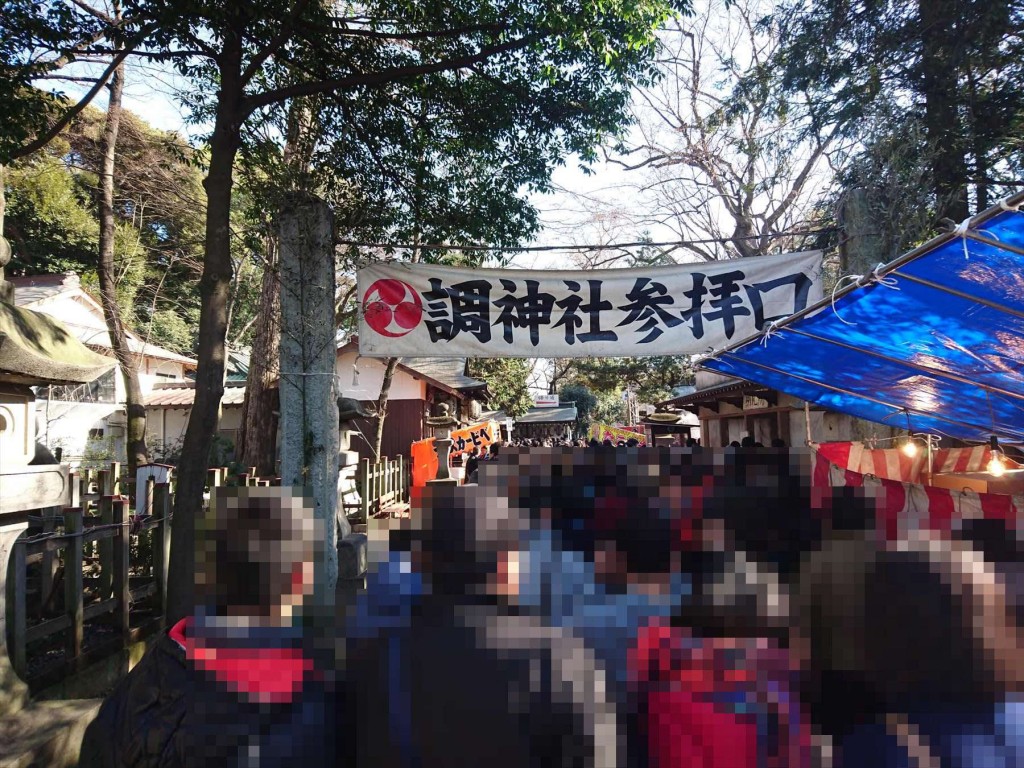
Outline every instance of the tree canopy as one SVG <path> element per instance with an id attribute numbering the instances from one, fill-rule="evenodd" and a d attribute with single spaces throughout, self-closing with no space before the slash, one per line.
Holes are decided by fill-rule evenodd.
<path id="1" fill-rule="evenodd" d="M 487 383 L 490 394 L 489 406 L 493 409 L 502 411 L 512 419 L 524 414 L 531 408 L 533 403 L 527 383 L 530 372 L 528 361 L 520 358 L 487 358 L 470 360 L 468 371 L 470 375 L 482 379 Z"/>
<path id="2" fill-rule="evenodd" d="M 786 43 L 779 57 L 786 87 L 813 94 L 817 117 L 811 129 L 820 133 L 835 124 L 848 135 L 859 137 L 865 124 L 896 108 L 923 127 L 924 150 L 929 156 L 932 207 L 936 214 L 960 221 L 971 212 L 987 208 L 1008 182 L 1019 182 L 1022 158 L 1020 142 L 1015 139 L 1024 114 L 1024 41 L 1018 31 L 1024 26 L 1024 8 L 1009 0 L 928 0 L 912 3 L 893 0 L 849 2 L 832 0 L 809 3 L 799 1 L 786 3 L 775 15 L 785 29 Z"/>

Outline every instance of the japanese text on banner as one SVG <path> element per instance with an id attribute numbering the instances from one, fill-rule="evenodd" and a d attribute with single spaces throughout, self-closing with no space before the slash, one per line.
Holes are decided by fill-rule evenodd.
<path id="1" fill-rule="evenodd" d="M 764 331 L 770 324 L 800 311 L 821 298 L 821 253 L 816 251 L 714 263 L 637 269 L 574 272 L 470 269 L 380 262 L 359 270 L 357 287 L 361 298 L 360 352 L 370 356 L 437 354 L 448 355 L 548 357 L 694 354 L 713 350 Z"/>

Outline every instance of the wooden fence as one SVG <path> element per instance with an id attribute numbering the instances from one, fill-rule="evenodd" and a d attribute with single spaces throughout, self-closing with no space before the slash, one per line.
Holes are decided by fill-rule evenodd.
<path id="1" fill-rule="evenodd" d="M 83 469 L 71 472 L 66 506 L 44 509 L 29 515 L 30 529 L 14 543 L 9 577 L 12 582 L 8 601 L 9 652 L 16 672 L 35 689 L 46 687 L 160 628 L 166 603 L 174 482 L 156 483 L 151 477 L 140 490 L 143 503 L 136 505 L 134 484 L 123 474 L 121 465 L 115 462 L 101 468 Z M 380 499 L 400 498 L 407 487 L 403 464 L 393 462 L 366 474 Z M 260 478 L 253 467 L 232 476 L 226 467 L 209 469 L 207 491 L 223 485 L 254 486 L 280 485 L 280 478 Z"/>
<path id="2" fill-rule="evenodd" d="M 408 502 L 409 487 L 409 465 L 400 454 L 396 459 L 385 458 L 378 462 L 372 464 L 368 458 L 362 461 L 356 476 L 356 482 L 360 497 L 357 514 L 360 519 L 364 521 L 371 517 L 378 515 L 391 506 Z"/>
<path id="3" fill-rule="evenodd" d="M 28 534 L 17 541 L 12 551 L 12 598 L 8 615 L 11 634 L 10 656 L 17 674 L 31 683 L 44 685 L 80 670 L 86 663 L 116 651 L 160 625 L 166 599 L 170 536 L 171 498 L 169 485 L 147 483 L 146 515 L 131 515 L 131 500 L 127 496 L 86 493 L 80 506 L 45 509 L 39 517 L 32 516 Z M 98 496 L 94 507 L 89 497 Z M 29 648 L 36 650 L 30 659 Z"/>
<path id="4" fill-rule="evenodd" d="M 166 601 L 174 484 L 149 481 L 139 491 L 144 495 L 137 515 L 132 484 L 116 462 L 100 468 L 78 470 L 70 474 L 67 506 L 44 509 L 29 516 L 29 531 L 15 542 L 12 553 L 8 615 L 11 660 L 17 673 L 34 687 L 45 687 L 161 627 Z M 213 468 L 208 476 L 208 490 L 226 484 L 270 486 L 276 479 L 257 477 L 254 470 L 231 477 L 226 468 Z"/>

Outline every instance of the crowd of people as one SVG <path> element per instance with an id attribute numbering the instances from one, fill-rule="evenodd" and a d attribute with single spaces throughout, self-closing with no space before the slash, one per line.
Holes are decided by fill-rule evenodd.
<path id="1" fill-rule="evenodd" d="M 430 486 L 390 537 L 390 549 L 334 632 L 337 653 L 320 655 L 299 617 L 308 582 L 308 548 L 316 538 L 293 504 L 275 513 L 286 522 L 267 528 L 237 502 L 198 562 L 203 600 L 194 617 L 180 623 L 109 698 L 86 737 L 82 765 L 163 765 L 584 766 L 656 768 L 1011 768 L 1024 764 L 1024 570 L 1015 525 L 1001 520 L 975 520 L 890 541 L 878 527 L 872 503 L 857 488 L 811 489 L 806 457 L 802 452 L 741 450 L 712 451 L 503 446 L 478 466 L 476 484 Z"/>

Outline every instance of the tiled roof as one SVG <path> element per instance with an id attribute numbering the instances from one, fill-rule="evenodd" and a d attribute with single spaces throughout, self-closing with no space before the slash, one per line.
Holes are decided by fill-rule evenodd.
<path id="1" fill-rule="evenodd" d="M 191 408 L 194 402 L 195 394 L 194 384 L 190 382 L 175 383 L 171 385 L 158 385 L 146 400 L 146 407 L 173 408 Z M 245 386 L 233 386 L 229 383 L 226 387 L 221 402 L 222 407 L 241 407 L 244 401 Z"/>
<path id="2" fill-rule="evenodd" d="M 26 277 L 9 277 L 9 281 L 15 285 L 15 305 L 23 306 L 56 296 L 65 291 L 80 287 L 76 276 L 61 274 L 51 274 Z"/>
<path id="3" fill-rule="evenodd" d="M 747 394 L 755 392 L 767 391 L 769 389 L 761 385 L 743 380 L 734 380 L 728 383 L 704 389 L 699 389 L 689 394 L 656 404 L 660 407 L 684 407 L 706 402 L 711 402 L 725 395 Z"/>
<path id="4" fill-rule="evenodd" d="M 485 387 L 487 382 L 465 375 L 465 370 L 467 358 L 463 357 L 440 358 L 430 357 L 402 357 L 397 359 L 400 365 L 455 390 L 461 390 Z M 351 336 L 346 338 L 340 330 L 336 338 L 339 353 L 351 347 L 358 350 L 358 336 Z"/>
<path id="5" fill-rule="evenodd" d="M 455 389 L 469 389 L 486 386 L 484 381 L 465 375 L 466 358 L 403 357 L 399 359 L 400 364 Z"/>
<path id="6" fill-rule="evenodd" d="M 577 409 L 574 404 L 573 406 L 550 407 L 536 407 L 532 408 L 525 414 L 519 417 L 514 420 L 517 424 L 540 423 L 561 423 L 574 422 L 577 418 Z"/>
<path id="7" fill-rule="evenodd" d="M 88 346 L 105 352 L 111 349 L 109 334 L 105 329 L 83 326 L 52 314 L 45 307 L 36 309 L 35 304 L 65 293 L 84 293 L 78 276 L 73 273 L 10 278 L 10 282 L 15 285 L 15 304 L 19 307 L 30 308 L 60 320 L 80 341 Z M 143 341 L 133 334 L 128 333 L 128 346 L 132 353 L 181 363 L 188 366 L 196 366 L 196 360 Z"/>

